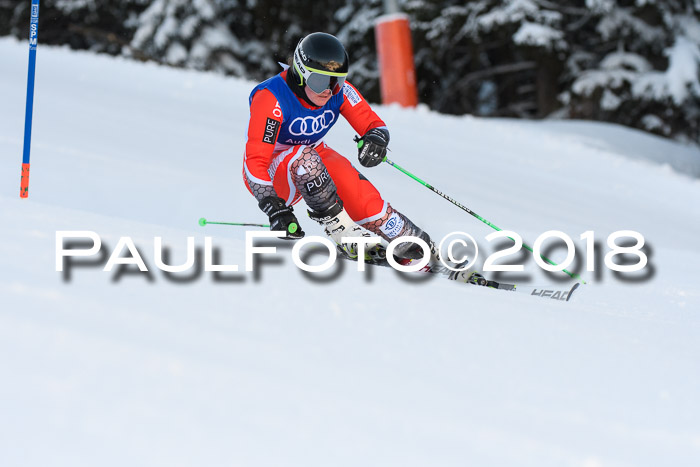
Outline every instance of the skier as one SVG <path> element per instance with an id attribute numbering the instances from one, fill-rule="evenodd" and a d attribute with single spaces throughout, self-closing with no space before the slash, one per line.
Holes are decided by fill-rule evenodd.
<path id="1" fill-rule="evenodd" d="M 358 141 L 358 157 L 361 165 L 370 169 L 384 161 L 390 139 L 388 129 L 355 87 L 347 79 L 349 60 L 346 50 L 337 37 L 317 31 L 301 39 L 296 47 L 290 64 L 280 73 L 256 86 L 249 96 L 250 114 L 243 168 L 244 181 L 257 201 L 259 208 L 269 217 L 271 230 L 285 231 L 287 239 L 296 239 L 305 236 L 291 207 L 302 199 L 307 203 L 309 216 L 323 227 L 326 233 L 351 257 L 357 258 L 357 244 L 343 244 L 340 238 L 376 235 L 388 241 L 407 235 L 419 237 L 431 247 L 431 263 L 438 264 L 438 253 L 428 234 L 383 199 L 377 189 L 345 158 L 322 140 L 341 114 L 361 137 Z M 394 255 L 404 260 L 421 259 L 424 252 L 417 243 L 403 242 L 394 251 Z"/>

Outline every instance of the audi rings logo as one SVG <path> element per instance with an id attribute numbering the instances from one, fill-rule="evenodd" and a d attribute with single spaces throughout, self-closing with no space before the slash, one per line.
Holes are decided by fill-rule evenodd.
<path id="1" fill-rule="evenodd" d="M 335 114 L 331 110 L 327 110 L 322 114 L 315 117 L 299 117 L 293 120 L 290 125 L 289 131 L 292 135 L 299 136 L 312 136 L 322 132 L 331 126 L 335 118 Z"/>

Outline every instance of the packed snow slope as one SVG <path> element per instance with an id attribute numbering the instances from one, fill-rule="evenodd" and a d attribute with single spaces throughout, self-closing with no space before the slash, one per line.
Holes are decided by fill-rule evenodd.
<path id="1" fill-rule="evenodd" d="M 583 232 L 594 231 L 599 259 L 595 272 L 581 271 L 587 283 L 570 303 L 443 281 L 409 281 L 390 269 L 372 268 L 364 275 L 351 262 L 322 273 L 305 275 L 291 261 L 291 247 L 282 245 L 253 272 L 245 272 L 245 229 L 198 225 L 196 220 L 266 222 L 242 183 L 241 170 L 251 82 L 41 46 L 38 55 L 29 200 L 18 198 L 23 135 L 27 45 L 3 38 L 0 42 L 0 262 L 0 466 L 491 466 L 700 466 L 700 150 L 616 126 L 577 122 L 533 122 L 441 116 L 427 110 L 377 106 L 393 134 L 390 158 L 500 227 L 518 232 L 530 246 L 546 230 L 562 230 L 575 240 L 578 260 L 585 266 Z M 484 237 L 494 231 L 390 166 L 362 170 L 390 202 L 438 239 L 455 230 L 472 234 L 486 252 L 495 250 Z M 637 230 L 646 240 L 649 265 L 640 273 L 616 276 L 602 263 L 608 235 L 619 230 Z M 192 269 L 168 276 L 155 266 L 154 237 L 161 237 L 170 254 L 167 264 L 185 263 L 189 236 L 200 251 L 211 236 L 219 264 L 239 265 L 240 271 L 216 274 L 202 270 L 202 257 Z M 102 257 L 76 258 L 80 265 L 56 271 L 56 231 L 93 231 L 103 241 Z M 143 274 L 134 265 L 102 271 L 121 237 L 131 237 L 149 271 Z M 531 258 L 515 255 L 505 262 L 526 261 L 521 281 L 570 286 L 567 275 L 545 276 Z M 326 141 L 355 161 L 352 129 L 343 122 L 335 127 Z M 296 211 L 308 235 L 321 235 L 299 204 Z M 563 261 L 565 248 L 555 248 L 552 260 Z"/>

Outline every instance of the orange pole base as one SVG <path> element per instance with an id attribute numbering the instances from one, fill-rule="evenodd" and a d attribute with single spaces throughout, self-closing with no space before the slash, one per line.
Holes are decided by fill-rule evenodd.
<path id="1" fill-rule="evenodd" d="M 22 198 L 28 198 L 29 175 L 30 171 L 30 163 L 22 163 L 21 173 L 20 196 Z"/>

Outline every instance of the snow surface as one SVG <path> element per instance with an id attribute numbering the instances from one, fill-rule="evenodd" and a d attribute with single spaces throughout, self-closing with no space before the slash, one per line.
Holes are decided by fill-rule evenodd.
<path id="1" fill-rule="evenodd" d="M 572 302 L 565 303 L 436 280 L 409 283 L 392 270 L 372 268 L 366 276 L 348 262 L 337 277 L 312 281 L 292 264 L 288 246 L 253 273 L 244 272 L 244 230 L 233 227 L 197 226 L 197 219 L 266 222 L 241 182 L 241 160 L 248 114 L 247 97 L 253 82 L 41 46 L 38 56 L 30 199 L 18 199 L 26 82 L 27 45 L 0 39 L 0 188 L 0 466 L 137 466 L 426 465 L 639 466 L 700 465 L 700 248 L 700 150 L 623 128 L 599 123 L 511 120 L 442 116 L 421 108 L 376 107 L 392 131 L 392 159 L 501 227 L 516 230 L 530 244 L 547 229 L 563 230 L 581 246 L 579 234 L 593 229 L 604 253 L 607 234 L 628 228 L 642 233 L 651 249 L 649 278 L 636 283 L 624 282 L 603 267 L 584 275 L 589 282 Z M 437 238 L 456 230 L 471 232 L 485 249 L 492 230 L 387 165 L 363 171 L 392 203 Z M 103 272 L 100 265 L 71 268 L 69 278 L 55 269 L 56 232 L 63 229 L 98 232 L 109 256 L 121 236 L 132 237 L 151 272 Z M 184 263 L 188 235 L 201 247 L 210 235 L 223 263 L 240 265 L 241 273 L 203 273 L 177 283 L 154 267 L 153 241 L 158 236 L 171 248 L 171 264 Z M 354 160 L 353 131 L 342 122 L 326 141 Z M 552 283 L 529 259 L 524 266 L 533 283 Z M 307 234 L 320 235 L 300 204 L 297 211 Z M 558 248 L 551 255 L 561 261 L 565 252 Z"/>

